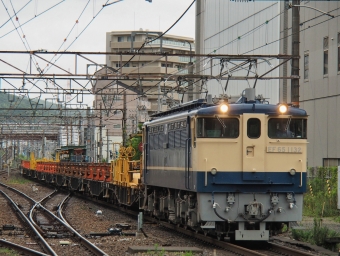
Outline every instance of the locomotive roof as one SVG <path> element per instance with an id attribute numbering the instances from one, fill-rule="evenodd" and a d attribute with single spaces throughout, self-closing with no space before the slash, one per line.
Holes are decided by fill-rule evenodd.
<path id="1" fill-rule="evenodd" d="M 155 114 L 151 116 L 151 120 L 157 119 L 162 117 L 166 117 L 173 116 L 179 114 L 190 113 L 194 112 L 199 115 L 214 115 L 220 113 L 219 108 L 220 105 L 208 104 L 203 98 L 198 100 L 192 101 L 163 112 Z M 244 103 L 233 103 L 229 105 L 228 115 L 241 115 L 245 113 L 263 113 L 269 115 L 280 115 L 279 110 L 278 112 L 279 105 L 265 104 L 256 101 Z M 289 106 L 287 111 L 284 115 L 301 116 L 308 116 L 305 110 L 298 108 Z"/>
<path id="2" fill-rule="evenodd" d="M 279 105 L 266 104 L 246 103 L 235 103 L 233 104 L 229 104 L 229 108 L 227 114 L 230 115 L 241 115 L 245 113 L 263 113 L 269 115 L 280 115 L 279 110 L 278 112 Z M 202 109 L 197 110 L 197 114 L 200 115 L 209 115 L 218 114 L 219 112 L 219 107 L 220 106 L 216 105 L 212 107 L 200 108 Z M 305 110 L 294 107 L 288 107 L 288 109 L 285 115 L 300 116 L 307 116 L 307 114 Z"/>

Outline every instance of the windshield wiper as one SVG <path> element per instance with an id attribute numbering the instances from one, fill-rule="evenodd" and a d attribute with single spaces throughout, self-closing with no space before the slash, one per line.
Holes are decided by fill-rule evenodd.
<path id="1" fill-rule="evenodd" d="M 226 128 L 226 126 L 222 120 L 217 116 L 215 116 L 221 124 L 223 128 Z"/>

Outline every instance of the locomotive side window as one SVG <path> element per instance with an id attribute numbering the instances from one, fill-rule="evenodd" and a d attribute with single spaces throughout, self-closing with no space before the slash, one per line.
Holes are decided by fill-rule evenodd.
<path id="1" fill-rule="evenodd" d="M 261 121 L 259 119 L 255 118 L 249 118 L 247 122 L 247 134 L 249 138 L 259 138 L 261 135 Z"/>
<path id="2" fill-rule="evenodd" d="M 218 118 L 198 118 L 197 121 L 197 137 L 200 138 L 237 138 L 239 135 L 239 120 L 236 118 L 222 118 L 216 117 Z"/>
<path id="3" fill-rule="evenodd" d="M 183 148 L 187 147 L 186 146 L 186 140 L 188 136 L 187 134 L 187 130 L 181 130 L 181 139 L 180 144 L 182 145 L 179 145 Z"/>
<path id="4" fill-rule="evenodd" d="M 169 139 L 169 148 L 175 148 L 175 135 L 174 131 L 172 131 L 168 133 Z"/>
<path id="5" fill-rule="evenodd" d="M 175 133 L 175 148 L 179 148 L 181 146 L 180 142 L 181 143 L 180 131 L 178 130 L 176 130 Z"/>
<path id="6" fill-rule="evenodd" d="M 278 138 L 282 139 L 289 138 L 302 139 L 306 139 L 307 137 L 307 119 L 277 118 L 271 118 L 268 122 L 268 137 L 271 138 Z"/>

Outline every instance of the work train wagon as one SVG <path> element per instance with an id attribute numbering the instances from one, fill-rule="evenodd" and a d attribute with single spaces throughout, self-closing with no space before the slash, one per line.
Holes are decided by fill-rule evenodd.
<path id="1" fill-rule="evenodd" d="M 173 223 L 186 226 L 206 234 L 213 234 L 220 238 L 228 235 L 236 240 L 268 240 L 269 236 L 282 228 L 282 224 L 302 220 L 303 194 L 306 190 L 307 113 L 303 110 L 285 105 L 270 105 L 245 95 L 238 103 L 214 105 L 201 100 L 164 112 L 154 115 L 151 121 L 144 124 L 144 160 L 143 183 L 145 187 L 145 210 L 156 216 L 169 219 Z"/>

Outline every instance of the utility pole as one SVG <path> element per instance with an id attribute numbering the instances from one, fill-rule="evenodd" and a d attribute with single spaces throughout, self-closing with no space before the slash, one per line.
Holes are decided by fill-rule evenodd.
<path id="1" fill-rule="evenodd" d="M 102 132 L 102 103 L 100 103 L 100 116 L 99 131 L 99 158 L 98 160 L 100 163 L 103 157 L 102 154 L 102 148 L 103 144 L 102 137 L 103 139 Z"/>
<path id="2" fill-rule="evenodd" d="M 71 130 L 70 135 L 71 145 L 74 145 L 73 136 L 73 121 L 71 121 L 71 125 L 70 130 Z"/>
<path id="3" fill-rule="evenodd" d="M 81 145 L 84 145 L 83 141 L 82 126 L 82 117 L 79 118 L 78 134 L 78 138 L 79 138 L 78 143 L 79 147 Z"/>
<path id="4" fill-rule="evenodd" d="M 157 109 L 157 113 L 159 113 L 161 109 L 161 98 L 160 93 L 161 95 L 160 81 L 158 84 L 158 97 L 157 102 L 158 100 Z"/>
<path id="5" fill-rule="evenodd" d="M 124 91 L 123 96 L 123 146 L 126 146 L 127 133 L 126 128 L 126 114 L 127 110 L 126 101 L 126 91 Z"/>
<path id="6" fill-rule="evenodd" d="M 190 60 L 188 64 L 188 74 L 191 75 L 193 74 L 194 67 L 193 65 L 192 58 L 191 53 L 192 55 L 192 47 L 191 43 L 187 41 L 188 45 L 189 43 L 190 49 Z M 188 89 L 188 101 L 193 101 L 193 79 L 191 79 L 189 80 Z"/>
<path id="7" fill-rule="evenodd" d="M 287 54 L 288 56 L 288 18 L 289 4 L 289 0 L 284 0 L 284 4 L 283 23 L 283 54 Z M 282 101 L 285 103 L 287 103 L 287 79 L 283 79 L 282 82 Z M 286 77 L 288 77 L 287 76 L 288 62 L 284 63 L 282 68 L 283 76 Z"/>
<path id="8" fill-rule="evenodd" d="M 202 9 L 204 5 L 204 1 L 202 0 L 196 0 L 195 21 L 195 54 L 201 54 L 201 42 L 200 44 L 202 37 L 202 17 L 204 17 L 204 11 L 202 11 Z M 196 57 L 195 62 L 195 73 L 197 74 L 201 74 L 202 72 L 202 68 L 201 59 L 198 57 Z M 195 86 L 195 99 L 197 99 L 201 97 L 202 96 L 198 93 L 199 91 L 198 86 Z"/>
<path id="9" fill-rule="evenodd" d="M 91 119 L 90 118 L 90 107 L 87 107 L 87 112 L 86 110 L 87 118 L 87 125 L 86 142 L 86 153 L 89 157 L 91 156 L 90 151 L 91 153 L 91 140 L 90 123 Z"/>
<path id="10" fill-rule="evenodd" d="M 106 150 L 107 152 L 106 151 L 107 155 L 106 158 L 106 162 L 109 163 L 109 137 L 108 133 L 109 129 L 107 127 L 106 132 L 107 143 L 106 141 L 107 146 Z"/>
<path id="11" fill-rule="evenodd" d="M 46 137 L 43 137 L 42 140 L 42 156 L 44 159 L 45 155 L 45 149 Z"/>
<path id="12" fill-rule="evenodd" d="M 299 8 L 295 7 L 293 7 L 292 10 L 292 55 L 293 57 L 291 70 L 291 74 L 294 78 L 291 81 L 291 102 L 294 106 L 299 107 L 299 61 L 300 55 L 299 51 L 300 35 L 300 27 L 299 29 L 300 23 Z M 291 5 L 295 6 L 300 4 L 300 0 L 293 0 Z"/>

